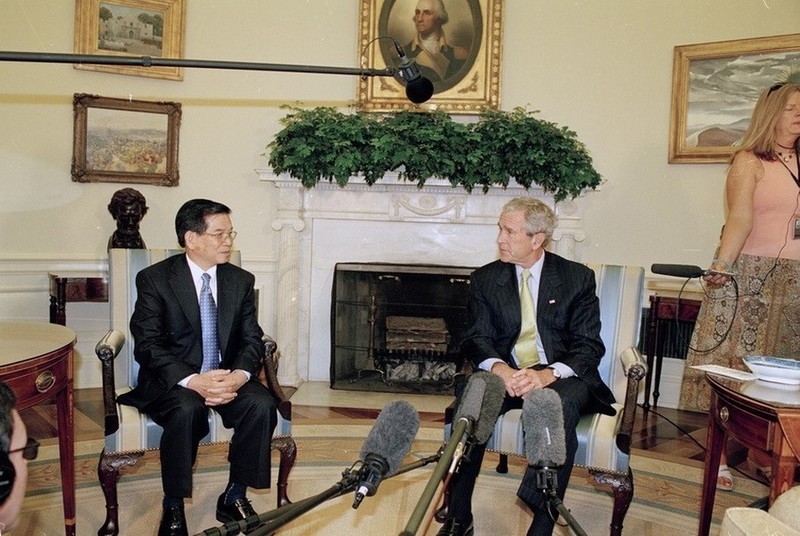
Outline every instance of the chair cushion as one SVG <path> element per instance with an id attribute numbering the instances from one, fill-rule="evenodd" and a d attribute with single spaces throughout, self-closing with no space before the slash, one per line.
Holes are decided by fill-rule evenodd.
<path id="1" fill-rule="evenodd" d="M 800 527 L 800 486 L 794 486 L 781 494 L 769 509 L 769 514 L 786 524 L 793 527 Z"/>
<path id="2" fill-rule="evenodd" d="M 720 536 L 800 536 L 800 532 L 760 509 L 745 507 L 732 507 L 725 511 L 720 531 Z"/>

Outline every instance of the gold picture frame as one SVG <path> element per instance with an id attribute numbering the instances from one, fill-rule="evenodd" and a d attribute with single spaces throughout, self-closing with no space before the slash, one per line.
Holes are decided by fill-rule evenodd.
<path id="1" fill-rule="evenodd" d="M 86 54 L 118 56 L 142 56 L 181 59 L 183 55 L 183 39 L 185 19 L 185 0 L 76 0 L 75 17 L 74 49 L 76 54 Z M 170 66 L 127 66 L 84 64 L 76 64 L 74 68 L 79 69 L 174 80 L 183 80 L 183 68 Z"/>
<path id="2" fill-rule="evenodd" d="M 75 94 L 73 99 L 74 113 L 74 128 L 72 178 L 74 182 L 102 182 L 147 184 L 163 186 L 177 186 L 179 181 L 178 164 L 178 137 L 181 118 L 181 104 L 173 102 L 156 102 L 111 98 L 85 94 Z"/>
<path id="3" fill-rule="evenodd" d="M 390 77 L 361 77 L 358 87 L 357 107 L 360 111 L 383 112 L 422 108 L 426 109 L 437 108 L 452 113 L 478 114 L 484 108 L 499 109 L 503 6 L 502 0 L 443 0 L 450 19 L 443 26 L 448 53 L 431 60 L 416 54 L 422 49 L 414 46 L 417 30 L 413 19 L 417 0 L 361 0 L 359 52 L 363 67 L 373 68 L 398 67 L 399 59 L 395 44 L 400 46 L 409 59 L 415 61 L 423 74 L 434 83 L 434 95 L 424 104 L 413 104 L 406 98 L 404 86 L 397 79 Z"/>
<path id="4" fill-rule="evenodd" d="M 730 160 L 736 148 L 735 144 L 745 132 L 754 106 L 760 94 L 787 75 L 792 66 L 800 66 L 800 34 L 787 35 L 677 46 L 674 50 L 671 113 L 669 143 L 669 163 L 724 163 Z"/>

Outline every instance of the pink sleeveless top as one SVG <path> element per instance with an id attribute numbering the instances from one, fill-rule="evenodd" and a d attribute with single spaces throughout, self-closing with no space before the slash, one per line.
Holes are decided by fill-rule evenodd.
<path id="1" fill-rule="evenodd" d="M 800 190 L 787 169 L 780 161 L 769 162 L 762 160 L 764 171 L 762 178 L 757 182 L 754 193 L 753 216 L 753 226 L 741 252 L 745 254 L 768 257 L 800 260 L 800 238 L 795 238 L 795 233 L 800 234 L 800 229 L 795 231 L 796 219 L 800 217 L 800 205 L 798 205 L 798 196 Z M 788 165 L 793 174 L 797 174 L 796 163 L 793 159 Z"/>

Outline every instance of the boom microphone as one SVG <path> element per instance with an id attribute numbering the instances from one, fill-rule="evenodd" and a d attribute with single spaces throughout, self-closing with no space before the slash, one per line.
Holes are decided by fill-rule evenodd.
<path id="1" fill-rule="evenodd" d="M 523 403 L 522 422 L 525 435 L 525 449 L 528 462 L 537 472 L 537 487 L 541 489 L 556 488 L 555 476 L 556 469 L 564 464 L 566 460 L 566 450 L 563 411 L 559 395 L 552 389 L 533 390 L 525 399 Z"/>
<path id="2" fill-rule="evenodd" d="M 664 275 L 689 279 L 706 275 L 707 272 L 698 266 L 692 265 L 670 264 L 651 264 L 651 271 L 656 274 Z"/>
<path id="3" fill-rule="evenodd" d="M 419 68 L 413 60 L 409 59 L 402 48 L 399 43 L 395 40 L 394 45 L 400 61 L 398 68 L 398 75 L 404 82 L 406 86 L 406 96 L 412 102 L 418 104 L 423 103 L 430 99 L 434 91 L 433 83 L 427 78 L 422 75 Z"/>
<path id="4" fill-rule="evenodd" d="M 415 408 L 409 402 L 399 400 L 387 403 L 377 418 L 362 447 L 360 457 L 364 460 L 360 473 L 354 501 L 352 507 L 356 510 L 365 496 L 371 496 L 375 494 L 379 485 L 383 478 L 394 474 L 398 469 L 403 459 L 410 449 L 413 440 L 419 428 L 419 416 Z"/>

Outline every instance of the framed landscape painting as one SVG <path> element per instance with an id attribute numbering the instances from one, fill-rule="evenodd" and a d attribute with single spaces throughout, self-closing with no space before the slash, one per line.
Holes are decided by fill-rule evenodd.
<path id="1" fill-rule="evenodd" d="M 135 56 L 142 57 L 179 59 L 183 57 L 183 38 L 185 18 L 185 0 L 76 0 L 75 17 L 74 49 L 76 54 Z M 128 66 L 77 64 L 75 68 L 80 69 L 176 80 L 183 80 L 182 68 L 169 66 Z"/>
<path id="2" fill-rule="evenodd" d="M 181 115 L 181 104 L 171 102 L 155 102 L 108 98 L 85 94 L 76 94 L 73 101 L 74 109 L 74 128 L 72 176 L 74 182 L 106 182 L 150 184 L 164 186 L 177 186 L 179 181 L 178 166 L 178 137 Z"/>
<path id="3" fill-rule="evenodd" d="M 761 93 L 794 72 L 800 72 L 800 34 L 787 35 L 679 46 L 675 47 L 674 56 L 669 151 L 669 163 L 720 163 L 729 161 L 748 126 L 754 105 Z"/>
<path id="4" fill-rule="evenodd" d="M 418 0 L 361 0 L 359 51 L 363 67 L 380 69 L 399 66 L 401 60 L 397 48 L 401 49 L 408 59 L 414 62 L 424 77 L 430 79 L 434 89 L 432 98 L 421 106 L 429 108 L 437 108 L 453 113 L 479 113 L 484 107 L 499 108 L 503 0 L 443 0 L 444 14 L 426 18 L 415 16 Z M 363 111 L 395 111 L 417 107 L 406 98 L 404 85 L 395 77 L 362 77 L 359 82 L 357 108 Z M 422 44 L 423 36 L 439 36 L 436 51 L 426 50 Z"/>

